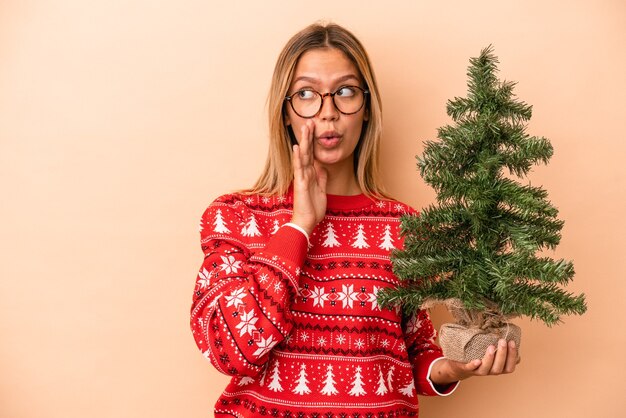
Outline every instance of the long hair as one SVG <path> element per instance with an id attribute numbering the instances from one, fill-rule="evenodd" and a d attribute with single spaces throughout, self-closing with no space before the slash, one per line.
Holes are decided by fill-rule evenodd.
<path id="1" fill-rule="evenodd" d="M 268 99 L 269 127 L 269 150 L 264 170 L 250 192 L 264 194 L 282 194 L 286 192 L 293 178 L 291 139 L 289 129 L 285 123 L 285 104 L 284 99 L 292 82 L 294 71 L 300 57 L 307 51 L 318 48 L 336 48 L 355 64 L 365 82 L 366 86 L 370 93 L 366 105 L 370 116 L 364 124 L 361 135 L 354 154 L 354 169 L 358 184 L 365 195 L 381 197 L 386 196 L 380 182 L 378 157 L 380 139 L 382 132 L 382 107 L 376 79 L 367 54 L 362 44 L 352 33 L 339 25 L 314 23 L 296 34 L 289 40 L 278 57 L 275 67 Z"/>

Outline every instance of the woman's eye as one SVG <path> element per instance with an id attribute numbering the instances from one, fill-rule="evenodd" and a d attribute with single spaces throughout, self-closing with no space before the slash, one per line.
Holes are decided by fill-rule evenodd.
<path id="1" fill-rule="evenodd" d="M 297 97 L 302 100 L 310 100 L 314 98 L 315 97 L 315 93 L 311 90 L 301 90 L 297 92 Z"/>
<path id="2" fill-rule="evenodd" d="M 355 89 L 351 87 L 341 87 L 341 88 L 337 90 L 336 95 L 340 96 L 341 97 L 350 97 L 355 95 Z"/>

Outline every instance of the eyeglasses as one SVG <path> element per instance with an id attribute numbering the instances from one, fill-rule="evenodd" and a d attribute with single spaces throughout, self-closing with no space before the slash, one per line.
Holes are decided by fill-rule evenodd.
<path id="1" fill-rule="evenodd" d="M 292 94 L 285 97 L 286 101 L 290 102 L 292 108 L 297 115 L 303 118 L 312 118 L 318 115 L 322 108 L 325 97 L 330 96 L 336 109 L 343 114 L 348 115 L 354 114 L 361 110 L 365 103 L 365 98 L 369 91 L 357 86 L 341 86 L 336 91 L 322 94 L 315 90 L 307 88 L 299 90 Z"/>

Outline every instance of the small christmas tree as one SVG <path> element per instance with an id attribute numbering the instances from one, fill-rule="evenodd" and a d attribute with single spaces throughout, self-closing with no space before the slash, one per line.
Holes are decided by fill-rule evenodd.
<path id="1" fill-rule="evenodd" d="M 338 393 L 338 391 L 335 387 L 336 383 L 334 379 L 333 366 L 328 364 L 327 369 L 326 378 L 324 381 L 325 386 L 322 388 L 321 393 L 325 395 L 333 395 Z"/>
<path id="2" fill-rule="evenodd" d="M 213 225 L 214 223 L 214 231 L 220 233 L 229 233 L 231 232 L 226 225 L 222 216 L 221 210 L 219 208 L 216 212 L 216 216 Z"/>
<path id="3" fill-rule="evenodd" d="M 293 393 L 300 394 L 298 395 L 308 394 L 311 392 L 308 386 L 309 381 L 307 380 L 306 365 L 302 363 L 299 378 L 297 381 L 297 386 L 293 389 Z"/>
<path id="4" fill-rule="evenodd" d="M 355 241 L 354 241 L 352 245 L 354 248 L 358 248 L 360 249 L 365 248 L 369 248 L 369 244 L 366 241 L 365 233 L 363 224 L 359 224 L 357 233 L 354 238 Z"/>
<path id="5" fill-rule="evenodd" d="M 361 373 L 362 370 L 360 366 L 357 366 L 355 370 L 354 381 L 353 379 L 351 391 L 347 392 L 351 395 L 356 396 L 361 396 L 365 394 L 366 394 L 366 392 L 363 387 L 364 384 Z"/>
<path id="6" fill-rule="evenodd" d="M 414 394 L 415 388 L 415 380 L 411 379 L 408 384 L 398 390 L 400 393 L 406 396 L 410 397 L 414 397 L 416 395 Z"/>
<path id="7" fill-rule="evenodd" d="M 389 391 L 393 391 L 393 375 L 395 368 L 396 367 L 392 365 L 389 369 L 387 375 L 387 385 L 389 389 Z"/>
<path id="8" fill-rule="evenodd" d="M 531 106 L 517 100 L 513 93 L 514 82 L 500 82 L 496 76 L 498 62 L 489 46 L 478 57 L 470 60 L 467 98 L 457 98 L 447 103 L 447 113 L 455 122 L 455 126 L 446 126 L 438 130 L 439 142 L 427 141 L 423 157 L 417 159 L 422 178 L 437 191 L 437 205 L 431 205 L 418 216 L 406 216 L 402 218 L 401 232 L 405 238 L 403 251 L 393 252 L 394 273 L 405 282 L 397 289 L 379 292 L 380 305 L 401 304 L 407 313 L 443 302 L 450 308 L 459 324 L 484 330 L 494 330 L 507 324 L 510 318 L 524 315 L 541 320 L 549 326 L 558 323 L 562 314 L 583 314 L 586 309 L 584 295 L 574 296 L 560 288 L 572 280 L 574 273 L 573 262 L 537 256 L 538 251 L 555 248 L 559 242 L 563 222 L 557 219 L 558 210 L 547 200 L 547 192 L 539 187 L 521 184 L 510 178 L 526 176 L 533 165 L 539 162 L 547 163 L 554 151 L 547 138 L 527 136 L 525 122 L 531 118 Z"/>
<path id="9" fill-rule="evenodd" d="M 379 246 L 379 248 L 383 249 L 384 250 L 390 250 L 396 248 L 393 244 L 393 239 L 391 235 L 390 226 L 391 225 L 386 225 L 382 240 Z"/>
<path id="10" fill-rule="evenodd" d="M 241 232 L 243 236 L 253 237 L 254 236 L 260 236 L 261 234 L 258 228 L 257 222 L 256 219 L 253 214 L 252 214 L 247 224 L 243 227 Z"/>
<path id="11" fill-rule="evenodd" d="M 322 246 L 327 247 L 337 247 L 341 245 L 337 239 L 336 233 L 335 231 L 332 223 L 328 223 L 325 234 L 325 240 L 322 244 Z"/>
<path id="12" fill-rule="evenodd" d="M 388 391 L 387 387 L 385 386 L 385 382 L 384 377 L 382 371 L 382 370 L 379 366 L 379 372 L 378 387 L 376 391 L 377 396 L 378 395 L 383 395 L 387 393 Z"/>
<path id="13" fill-rule="evenodd" d="M 269 389 L 278 392 L 282 392 L 283 388 L 280 382 L 281 378 L 280 377 L 280 372 L 279 363 L 277 360 L 274 365 L 274 366 L 271 378 L 269 385 Z"/>

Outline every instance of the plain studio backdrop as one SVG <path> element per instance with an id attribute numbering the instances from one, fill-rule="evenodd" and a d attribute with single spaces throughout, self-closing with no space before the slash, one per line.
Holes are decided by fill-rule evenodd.
<path id="1" fill-rule="evenodd" d="M 444 111 L 447 99 L 465 95 L 467 60 L 492 43 L 500 60 L 500 78 L 518 81 L 516 96 L 534 106 L 527 132 L 549 138 L 556 151 L 549 165 L 534 168 L 529 181 L 546 189 L 565 223 L 561 244 L 551 256 L 574 260 L 577 274 L 569 291 L 587 293 L 588 313 L 581 317 L 565 317 L 562 325 L 549 329 L 541 323 L 523 318 L 522 361 L 514 375 L 466 380 L 451 398 L 421 398 L 421 417 L 623 417 L 626 332 L 624 328 L 625 172 L 626 6 L 623 0 L 553 1 L 383 1 L 245 2 L 114 0 L 0 0 L 0 184 L 1 188 L 0 337 L 0 416 L 4 418 L 207 417 L 228 379 L 214 370 L 197 349 L 189 330 L 188 317 L 195 277 L 202 260 L 197 224 L 205 207 L 218 195 L 251 185 L 262 168 L 268 143 L 265 102 L 276 57 L 289 36 L 320 18 L 345 25 L 361 39 L 370 53 L 382 93 L 385 121 L 382 155 L 383 176 L 391 194 L 419 209 L 434 201 L 434 193 L 418 176 L 414 156 L 423 150 L 422 141 L 436 138 L 436 128 L 450 122 Z M 443 309 L 432 312 L 436 326 L 449 318 Z"/>

